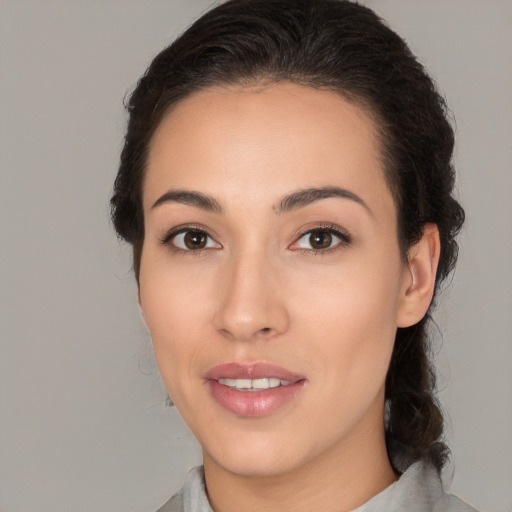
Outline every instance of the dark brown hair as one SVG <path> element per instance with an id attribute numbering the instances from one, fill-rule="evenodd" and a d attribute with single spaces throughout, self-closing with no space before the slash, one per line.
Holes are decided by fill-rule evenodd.
<path id="1" fill-rule="evenodd" d="M 456 236 L 464 221 L 464 212 L 453 196 L 455 174 L 451 162 L 454 140 L 453 131 L 447 118 L 447 109 L 433 82 L 402 40 L 370 9 L 348 0 L 230 0 L 207 12 L 173 43 L 159 54 L 139 81 L 128 102 L 129 121 L 111 203 L 113 221 L 119 236 L 133 245 L 134 269 L 137 280 L 144 237 L 144 220 L 142 206 L 142 185 L 149 144 L 156 128 L 172 106 L 193 92 L 215 85 L 249 85 L 263 80 L 270 82 L 289 81 L 311 87 L 330 89 L 357 103 L 371 113 L 379 131 L 381 150 L 387 181 L 397 206 L 399 242 L 404 260 L 411 245 L 420 239 L 425 224 L 434 223 L 438 226 L 441 240 L 441 254 L 436 279 L 436 290 L 452 269 L 457 257 Z M 398 329 L 392 358 L 386 381 L 387 437 L 408 446 L 413 457 L 430 457 L 439 469 L 443 465 L 447 450 L 439 441 L 443 432 L 443 417 L 435 397 L 435 376 L 430 361 L 426 327 L 430 317 L 428 313 L 419 323 L 411 327 Z"/>

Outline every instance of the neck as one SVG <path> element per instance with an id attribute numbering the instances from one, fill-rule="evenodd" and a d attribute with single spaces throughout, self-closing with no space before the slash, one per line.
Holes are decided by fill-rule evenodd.
<path id="1" fill-rule="evenodd" d="M 388 458 L 385 443 L 384 427 L 379 428 L 377 433 L 370 425 L 370 432 L 359 431 L 348 436 L 327 451 L 302 465 L 283 474 L 268 476 L 246 476 L 232 473 L 219 465 L 205 453 L 204 458 L 205 476 L 209 501 L 215 512 L 233 512 L 243 510 L 247 512 L 274 512 L 286 510 L 297 512 L 308 512 L 320 510 L 327 512 L 347 512 L 363 504 L 388 486 L 397 479 Z"/>

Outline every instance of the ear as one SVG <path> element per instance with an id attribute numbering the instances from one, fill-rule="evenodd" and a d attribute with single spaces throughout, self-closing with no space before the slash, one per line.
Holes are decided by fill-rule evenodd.
<path id="1" fill-rule="evenodd" d="M 144 325 L 148 331 L 149 333 L 149 329 L 147 324 L 145 320 L 144 313 L 142 307 L 141 300 L 140 289 L 137 294 L 137 300 L 140 313 L 141 319 Z"/>
<path id="2" fill-rule="evenodd" d="M 401 294 L 397 316 L 397 327 L 408 327 L 420 321 L 426 313 L 430 305 L 434 293 L 436 273 L 440 254 L 440 240 L 438 227 L 434 224 L 426 224 L 423 229 L 423 233 L 421 239 L 409 249 L 407 266 L 404 270 Z"/>

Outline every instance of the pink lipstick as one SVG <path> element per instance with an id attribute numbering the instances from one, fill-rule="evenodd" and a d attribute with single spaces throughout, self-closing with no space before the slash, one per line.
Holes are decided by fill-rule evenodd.
<path id="1" fill-rule="evenodd" d="M 306 381 L 305 377 L 273 364 L 272 363 L 227 363 L 215 366 L 205 374 L 212 397 L 226 410 L 238 416 L 249 417 L 260 417 L 268 415 L 279 409 L 291 401 L 300 393 Z"/>

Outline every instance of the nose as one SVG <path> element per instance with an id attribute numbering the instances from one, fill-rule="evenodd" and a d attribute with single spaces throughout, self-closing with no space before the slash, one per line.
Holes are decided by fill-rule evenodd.
<path id="1" fill-rule="evenodd" d="M 249 341 L 259 339 L 272 339 L 288 330 L 289 318 L 284 299 L 285 292 L 278 276 L 280 272 L 268 260 L 260 255 L 253 254 L 239 257 L 229 264 L 219 291 L 219 306 L 213 318 L 214 328 L 226 338 L 239 341 Z"/>

